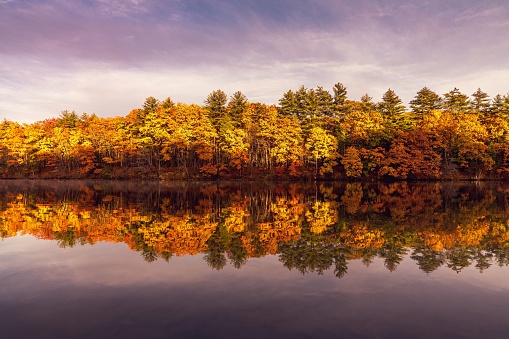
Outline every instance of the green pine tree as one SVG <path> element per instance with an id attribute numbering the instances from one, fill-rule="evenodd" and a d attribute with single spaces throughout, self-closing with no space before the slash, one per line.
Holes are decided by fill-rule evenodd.
<path id="1" fill-rule="evenodd" d="M 400 114 L 403 114 L 405 111 L 405 107 L 403 104 L 401 99 L 396 94 L 393 90 L 389 88 L 384 94 L 382 98 L 382 102 L 380 104 L 380 109 L 383 115 L 387 117 L 393 118 Z"/>
<path id="2" fill-rule="evenodd" d="M 440 96 L 426 87 L 424 87 L 419 91 L 412 101 L 410 101 L 410 105 L 412 112 L 416 114 L 421 115 L 427 114 L 434 110 L 440 109 L 442 104 Z"/>
<path id="3" fill-rule="evenodd" d="M 454 114 L 461 114 L 469 112 L 470 104 L 468 96 L 460 92 L 458 88 L 454 88 L 454 89 L 444 95 L 444 109 L 448 110 Z"/>

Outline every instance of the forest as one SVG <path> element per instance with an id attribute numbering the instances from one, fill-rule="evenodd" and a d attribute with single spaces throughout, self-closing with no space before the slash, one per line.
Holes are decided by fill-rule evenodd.
<path id="1" fill-rule="evenodd" d="M 153 97 L 147 97 L 141 108 L 134 109 L 125 116 L 104 118 L 91 114 L 63 111 L 58 117 L 29 124 L 22 124 L 6 120 L 0 123 L 0 178 L 78 178 L 167 180 L 228 179 L 271 180 L 343 180 L 347 181 L 414 180 L 461 180 L 508 179 L 509 172 L 509 94 L 491 97 L 480 89 L 469 96 L 455 88 L 442 96 L 425 87 L 417 92 L 408 109 L 396 93 L 389 88 L 378 103 L 365 93 L 359 101 L 349 99 L 345 85 L 337 82 L 330 92 L 321 87 L 290 90 L 283 94 L 277 106 L 250 102 L 244 94 L 238 91 L 229 96 L 220 89 L 209 94 L 202 105 L 177 103 L 170 98 L 161 101 Z"/>

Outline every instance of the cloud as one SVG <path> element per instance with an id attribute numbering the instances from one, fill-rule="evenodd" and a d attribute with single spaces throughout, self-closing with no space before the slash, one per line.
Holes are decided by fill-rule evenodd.
<path id="1" fill-rule="evenodd" d="M 30 0 L 0 2 L 0 39 L 3 45 L 0 50 L 2 97 L 0 101 L 0 114 L 45 110 L 47 116 L 66 101 L 70 107 L 65 108 L 119 115 L 127 114 L 125 105 L 114 102 L 122 97 L 114 94 L 119 76 L 126 91 L 138 99 L 137 93 L 152 95 L 162 92 L 176 93 L 183 101 L 196 100 L 200 104 L 210 89 L 229 88 L 253 93 L 253 99 L 267 100 L 273 104 L 287 90 L 301 85 L 330 87 L 339 80 L 347 86 L 352 97 L 356 99 L 366 92 L 378 100 L 386 89 L 392 87 L 407 102 L 423 86 L 453 88 L 459 82 L 476 82 L 497 92 L 507 92 L 504 81 L 490 83 L 489 79 L 509 70 L 509 44 L 504 42 L 509 34 L 509 6 L 502 0 L 476 1 L 367 1 L 298 0 L 262 1 L 224 1 L 201 0 L 173 1 L 151 0 L 109 1 Z M 62 93 L 62 88 L 75 90 L 70 100 L 49 94 L 37 102 L 38 92 Z M 100 100 L 104 107 L 87 101 L 97 98 L 94 88 L 111 89 Z M 200 82 L 183 90 L 171 83 L 188 83 L 188 79 Z M 32 92 L 32 101 L 17 93 Z"/>
<path id="2" fill-rule="evenodd" d="M 145 12 L 149 10 L 148 9 L 146 1 L 142 0 L 97 0 L 98 9 L 99 13 L 107 15 L 118 16 L 126 16 L 135 13 Z"/>

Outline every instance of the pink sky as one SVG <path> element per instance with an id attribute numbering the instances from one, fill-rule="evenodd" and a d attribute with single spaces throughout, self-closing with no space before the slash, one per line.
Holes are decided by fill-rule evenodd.
<path id="1" fill-rule="evenodd" d="M 377 102 L 390 86 L 407 104 L 424 85 L 442 95 L 456 87 L 469 96 L 479 87 L 492 96 L 509 93 L 509 3 L 505 0 L 433 0 L 323 1 L 301 0 L 214 0 L 123 0 L 0 0 L 0 118 L 28 123 L 56 116 L 63 110 L 92 113 L 102 116 L 126 115 L 133 108 L 140 107 L 145 98 L 151 95 L 163 99 L 169 96 L 176 102 L 201 103 L 212 90 L 221 89 L 230 94 L 240 89 L 251 101 L 275 104 L 285 91 L 301 86 L 330 88 L 338 81 L 348 88 L 349 98 L 357 100 L 366 92 Z"/>

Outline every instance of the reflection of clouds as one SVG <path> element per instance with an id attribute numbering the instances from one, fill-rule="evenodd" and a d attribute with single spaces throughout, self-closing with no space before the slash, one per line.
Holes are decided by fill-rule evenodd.
<path id="1" fill-rule="evenodd" d="M 173 258 L 168 264 L 156 262 L 148 264 L 122 246 L 101 244 L 70 249 L 59 249 L 54 242 L 32 240 L 33 247 L 18 253 L 13 260 L 4 260 L 6 251 L 5 242 L 0 248 L 2 287 L 0 291 L 0 310 L 4 311 L 0 323 L 4 337 L 141 337 L 228 337 L 265 338 L 298 337 L 329 338 L 338 336 L 353 337 L 448 337 L 456 333 L 459 337 L 504 337 L 508 330 L 506 310 L 508 299 L 507 288 L 508 270 L 499 269 L 500 275 L 491 275 L 491 270 L 481 274 L 457 274 L 449 270 L 439 270 L 429 275 L 423 274 L 409 261 L 392 274 L 384 269 L 382 261 L 377 259 L 369 268 L 353 261 L 346 278 L 339 280 L 327 272 L 323 275 L 305 275 L 282 268 L 276 257 L 253 259 L 239 271 L 228 267 L 218 273 L 207 267 L 200 256 Z M 9 246 L 20 238 L 6 239 Z M 501 289 L 490 288 L 497 284 Z"/>
<path id="2" fill-rule="evenodd" d="M 19 236 L 4 239 L 0 251 L 0 258 L 5 259 L 0 272 L 5 277 L 10 276 L 9 272 L 22 271 L 22 277 L 13 275 L 4 281 L 11 283 L 13 278 L 20 287 L 28 283 L 23 275 L 36 275 L 39 281 L 44 281 L 50 284 L 54 281 L 63 281 L 78 285 L 128 286 L 135 284 L 144 284 L 159 283 L 181 285 L 197 284 L 214 279 L 229 279 L 242 276 L 246 279 L 253 279 L 265 284 L 275 281 L 282 285 L 290 284 L 292 279 L 298 278 L 310 282 L 317 276 L 338 292 L 345 291 L 344 285 L 349 285 L 347 290 L 349 294 L 373 294 L 390 291 L 398 280 L 404 285 L 412 280 L 436 281 L 446 285 L 462 285 L 464 289 L 473 288 L 495 291 L 509 291 L 506 283 L 509 273 L 508 268 L 494 265 L 481 273 L 472 265 L 457 273 L 444 265 L 431 273 L 423 273 L 411 258 L 411 250 L 403 256 L 402 262 L 393 273 L 384 268 L 384 259 L 377 256 L 367 268 L 359 259 L 348 260 L 348 273 L 339 285 L 332 268 L 325 271 L 323 276 L 311 273 L 303 276 L 297 269 L 289 270 L 281 265 L 280 255 L 269 255 L 259 258 L 250 258 L 240 270 L 228 265 L 218 272 L 210 269 L 204 260 L 204 254 L 176 256 L 172 257 L 168 263 L 160 260 L 149 263 L 144 261 L 138 252 L 133 251 L 125 244 L 104 243 L 100 242 L 93 245 L 78 246 L 71 248 L 59 248 L 57 241 L 39 240 L 31 236 Z M 355 280 L 367 283 L 355 284 Z M 61 273 L 55 274 L 55 269 Z"/>

